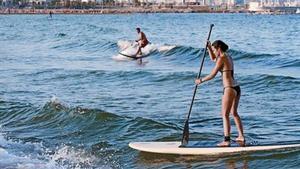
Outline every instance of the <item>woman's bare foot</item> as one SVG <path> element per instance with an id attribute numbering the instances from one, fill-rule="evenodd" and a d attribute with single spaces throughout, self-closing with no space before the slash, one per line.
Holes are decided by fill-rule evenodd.
<path id="1" fill-rule="evenodd" d="M 245 138 L 244 137 L 240 137 L 240 136 L 236 138 L 236 142 L 245 142 Z"/>
<path id="2" fill-rule="evenodd" d="M 235 139 L 236 143 L 237 143 L 241 146 L 244 147 L 245 145 L 245 138 L 243 137 L 238 137 L 237 139 L 236 137 L 236 141 Z"/>
<path id="3" fill-rule="evenodd" d="M 217 145 L 217 146 L 222 147 L 229 147 L 230 145 L 230 141 L 224 141 L 218 144 Z"/>

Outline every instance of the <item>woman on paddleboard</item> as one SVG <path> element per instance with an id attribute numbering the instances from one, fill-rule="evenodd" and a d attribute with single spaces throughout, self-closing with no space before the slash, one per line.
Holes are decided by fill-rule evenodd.
<path id="1" fill-rule="evenodd" d="M 208 46 L 209 55 L 211 60 L 216 63 L 211 73 L 203 78 L 196 79 L 194 83 L 199 84 L 208 81 L 214 78 L 219 71 L 222 75 L 223 87 L 222 108 L 221 112 L 223 120 L 224 136 L 224 141 L 218 144 L 218 146 L 230 146 L 230 121 L 229 117 L 230 113 L 232 113 L 238 132 L 238 136 L 236 139 L 237 142 L 244 144 L 245 142 L 242 123 L 237 111 L 238 106 L 241 94 L 241 90 L 239 86 L 234 78 L 234 69 L 233 60 L 226 52 L 228 49 L 228 45 L 224 43 L 224 42 L 220 40 L 216 40 L 212 45 L 209 41 Z"/>

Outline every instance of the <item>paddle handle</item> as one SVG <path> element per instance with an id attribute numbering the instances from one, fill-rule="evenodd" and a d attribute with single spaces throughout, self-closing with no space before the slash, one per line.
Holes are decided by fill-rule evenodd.
<path id="1" fill-rule="evenodd" d="M 206 45 L 203 55 L 201 63 L 199 70 L 199 72 L 197 76 L 197 79 L 199 79 L 201 75 L 202 69 L 204 64 L 205 56 L 206 58 L 207 48 L 209 43 L 208 43 L 210 38 L 212 29 L 214 25 L 215 24 L 211 24 L 210 27 L 209 33 L 207 38 Z M 194 100 L 198 86 L 197 83 L 195 86 L 193 95 L 189 111 L 187 119 L 189 119 L 193 105 Z"/>

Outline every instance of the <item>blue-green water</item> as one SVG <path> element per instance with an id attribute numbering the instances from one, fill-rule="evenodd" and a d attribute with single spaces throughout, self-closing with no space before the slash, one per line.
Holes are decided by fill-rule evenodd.
<path id="1" fill-rule="evenodd" d="M 236 14 L 131 14 L 127 15 L 54 15 L 52 20 L 45 15 L 0 15 L 0 168 L 218 168 L 297 168 L 300 164 L 300 150 L 261 152 L 237 155 L 191 157 L 140 153 L 128 147 L 130 141 L 180 141 L 184 122 L 191 101 L 195 78 L 199 69 L 203 48 L 210 24 L 215 23 L 211 40 L 222 39 L 231 47 L 229 53 L 235 60 L 235 77 L 241 83 L 242 95 L 239 110 L 242 119 L 247 141 L 258 143 L 300 141 L 300 21 L 300 15 L 258 15 Z M 190 121 L 191 140 L 212 141 L 222 141 L 222 120 L 220 114 L 220 100 L 223 92 L 219 74 L 215 79 L 200 86 L 198 90 Z M 136 38 L 135 27 L 140 26 L 152 43 L 151 49 L 153 53 L 145 59 L 146 64 L 140 65 L 135 62 L 118 58 L 118 51 Z M 204 64 L 203 74 L 208 74 L 213 65 L 207 58 Z M 232 136 L 238 135 L 233 125 Z"/>

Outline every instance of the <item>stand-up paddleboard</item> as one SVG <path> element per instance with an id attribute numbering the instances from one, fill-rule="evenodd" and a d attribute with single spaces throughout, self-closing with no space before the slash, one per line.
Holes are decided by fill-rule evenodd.
<path id="1" fill-rule="evenodd" d="M 132 142 L 128 144 L 132 148 L 140 151 L 152 153 L 168 154 L 189 155 L 210 155 L 227 154 L 231 154 L 249 152 L 263 151 L 278 150 L 283 149 L 300 148 L 300 144 L 293 144 L 271 145 L 251 145 L 243 147 L 232 146 L 230 147 L 219 147 L 205 146 L 189 145 L 184 147 L 180 147 L 181 143 L 182 142 Z"/>
<path id="2" fill-rule="evenodd" d="M 119 52 L 120 55 L 130 58 L 135 60 L 143 58 L 148 57 L 151 53 L 144 55 L 139 56 L 133 55 L 129 55 Z"/>

